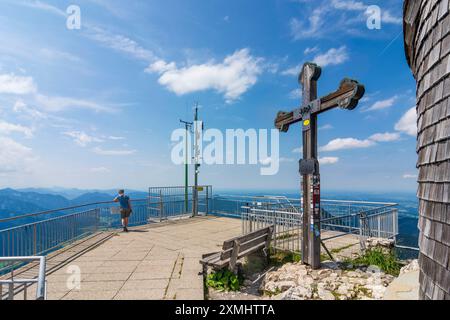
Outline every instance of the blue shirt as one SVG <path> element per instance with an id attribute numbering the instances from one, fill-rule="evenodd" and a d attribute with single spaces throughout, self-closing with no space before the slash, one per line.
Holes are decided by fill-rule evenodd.
<path id="1" fill-rule="evenodd" d="M 120 195 L 122 196 L 118 196 L 117 199 L 119 201 L 121 209 L 130 209 L 129 202 L 130 198 L 129 197 L 125 195 Z"/>

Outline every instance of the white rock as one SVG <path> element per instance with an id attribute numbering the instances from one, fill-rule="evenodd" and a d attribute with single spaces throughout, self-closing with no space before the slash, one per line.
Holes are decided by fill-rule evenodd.
<path id="1" fill-rule="evenodd" d="M 336 299 L 334 295 L 331 292 L 331 291 L 324 289 L 319 289 L 318 292 L 318 296 L 320 300 L 334 300 Z"/>
<path id="2" fill-rule="evenodd" d="M 418 260 L 413 260 L 411 263 L 404 267 L 400 269 L 400 275 L 402 275 L 410 272 L 419 271 L 420 269 L 419 265 Z"/>

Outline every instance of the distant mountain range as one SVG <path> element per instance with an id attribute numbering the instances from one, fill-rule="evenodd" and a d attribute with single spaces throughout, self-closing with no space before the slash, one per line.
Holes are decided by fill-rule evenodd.
<path id="1" fill-rule="evenodd" d="M 91 190 L 69 189 L 45 189 L 32 188 L 16 190 L 12 189 L 6 189 L 0 190 L 0 218 L 11 217 L 18 215 L 38 212 L 98 202 L 104 202 L 111 201 L 117 193 L 117 190 Z M 133 199 L 143 199 L 147 197 L 149 193 L 133 190 L 126 193 Z"/>

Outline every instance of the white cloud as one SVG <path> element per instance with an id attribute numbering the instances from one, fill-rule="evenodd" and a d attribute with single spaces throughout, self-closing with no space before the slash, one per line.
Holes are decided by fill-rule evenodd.
<path id="1" fill-rule="evenodd" d="M 125 36 L 118 34 L 112 34 L 100 28 L 96 27 L 88 26 L 89 34 L 88 32 L 88 37 L 106 47 L 128 55 L 136 59 L 144 61 L 150 63 L 156 60 L 156 58 L 152 51 L 146 49 L 139 44 L 135 41 Z"/>
<path id="2" fill-rule="evenodd" d="M 322 157 L 324 158 L 319 158 L 319 161 L 321 165 L 324 165 L 335 164 L 339 162 L 339 158 L 337 157 Z"/>
<path id="3" fill-rule="evenodd" d="M 289 76 L 299 76 L 300 73 L 302 69 L 302 65 L 299 65 L 292 67 L 285 70 L 281 72 L 282 75 Z"/>
<path id="4" fill-rule="evenodd" d="M 33 135 L 33 130 L 27 127 L 21 125 L 15 124 L 10 123 L 3 121 L 0 120 L 0 134 L 4 134 L 8 135 L 15 132 L 20 133 L 26 136 L 27 138 L 31 138 Z"/>
<path id="5" fill-rule="evenodd" d="M 365 4 L 359 1 L 347 0 L 332 0 L 331 2 L 332 6 L 336 9 L 354 11 L 361 11 L 366 10 L 368 6 Z"/>
<path id="6" fill-rule="evenodd" d="M 25 146 L 9 138 L 5 137 L 0 137 L 0 173 L 7 173 L 25 171 L 29 169 L 30 162 L 36 159 L 32 153 L 32 149 Z"/>
<path id="7" fill-rule="evenodd" d="M 101 148 L 97 147 L 93 149 L 93 152 L 97 154 L 97 155 L 110 156 L 123 156 L 132 155 L 136 153 L 138 151 L 134 150 L 105 150 Z"/>
<path id="8" fill-rule="evenodd" d="M 301 99 L 302 97 L 302 91 L 299 89 L 296 89 L 292 90 L 289 94 L 289 98 L 292 99 Z"/>
<path id="9" fill-rule="evenodd" d="M 307 55 L 318 51 L 319 49 L 319 47 L 317 46 L 313 46 L 315 47 L 309 47 L 304 50 L 304 54 Z"/>
<path id="10" fill-rule="evenodd" d="M 39 52 L 42 56 L 49 60 L 63 60 L 76 63 L 83 61 L 78 57 L 76 56 L 71 53 L 48 48 L 44 48 L 39 51 Z"/>
<path id="11" fill-rule="evenodd" d="M 28 0 L 29 1 L 14 1 L 15 4 L 22 6 L 28 7 L 34 9 L 45 11 L 46 11 L 53 14 L 64 17 L 66 16 L 66 13 L 62 10 L 54 6 L 44 2 L 37 0 L 32 1 Z"/>
<path id="12" fill-rule="evenodd" d="M 302 14 L 301 18 L 292 18 L 289 22 L 292 37 L 295 41 L 307 38 L 319 38 L 329 36 L 330 34 L 355 35 L 362 35 L 365 30 L 369 31 L 366 27 L 367 11 L 370 6 L 362 1 L 352 0 L 333 0 L 311 1 L 301 1 L 297 0 L 296 2 L 308 3 L 312 5 L 302 5 L 301 10 Z M 393 24 L 398 25 L 402 23 L 401 14 L 397 17 L 392 14 L 389 10 L 382 8 L 382 22 L 386 24 Z"/>
<path id="13" fill-rule="evenodd" d="M 404 174 L 403 177 L 403 179 L 417 179 L 418 177 L 418 175 L 416 174 Z"/>
<path id="14" fill-rule="evenodd" d="M 290 21 L 290 25 L 291 33 L 294 39 L 294 40 L 298 40 L 311 37 L 317 36 L 320 32 L 324 22 L 323 18 L 327 9 L 321 6 L 313 10 L 308 17 L 308 24 L 305 23 L 296 18 L 292 18 Z"/>
<path id="15" fill-rule="evenodd" d="M 47 115 L 33 108 L 31 108 L 25 103 L 21 100 L 16 101 L 16 102 L 13 107 L 13 111 L 16 113 L 23 114 L 31 116 L 34 120 L 38 120 L 47 119 L 48 117 Z"/>
<path id="16" fill-rule="evenodd" d="M 301 146 L 300 148 L 296 148 L 291 151 L 294 153 L 303 153 L 303 149 Z"/>
<path id="17" fill-rule="evenodd" d="M 364 140 L 360 140 L 352 138 L 340 138 L 330 141 L 326 146 L 320 147 L 320 151 L 326 152 L 342 150 L 350 149 L 365 148 L 372 147 L 370 146 L 376 145 L 374 141 L 368 139 Z"/>
<path id="18" fill-rule="evenodd" d="M 395 126 L 395 130 L 405 133 L 411 136 L 416 136 L 417 134 L 417 118 L 416 107 L 413 107 L 407 111 L 397 123 Z"/>
<path id="19" fill-rule="evenodd" d="M 68 132 L 64 132 L 63 135 L 73 138 L 75 143 L 82 147 L 86 147 L 89 144 L 96 142 L 102 142 L 104 141 L 100 139 L 89 135 L 84 132 L 80 131 L 70 131 Z"/>
<path id="20" fill-rule="evenodd" d="M 120 140 L 125 140 L 125 137 L 113 136 L 109 136 L 108 139 L 117 141 Z"/>
<path id="21" fill-rule="evenodd" d="M 0 74 L 0 93 L 7 94 L 23 95 L 35 93 L 37 89 L 32 77 L 22 76 L 17 76 L 13 74 Z"/>
<path id="22" fill-rule="evenodd" d="M 44 109 L 51 112 L 57 112 L 72 108 L 76 108 L 87 109 L 92 110 L 98 112 L 110 112 L 114 111 L 110 108 L 93 101 L 68 97 L 51 97 L 37 93 L 36 98 L 36 102 Z"/>
<path id="23" fill-rule="evenodd" d="M 403 20 L 401 16 L 396 17 L 391 14 L 390 11 L 386 10 L 382 11 L 382 22 L 384 23 L 401 25 L 403 22 Z"/>
<path id="24" fill-rule="evenodd" d="M 342 46 L 339 48 L 333 48 L 327 51 L 326 53 L 318 55 L 314 58 L 314 62 L 320 66 L 324 67 L 330 65 L 337 65 L 341 64 L 345 62 L 349 59 L 349 57 L 346 46 Z"/>
<path id="25" fill-rule="evenodd" d="M 256 83 L 263 69 L 261 66 L 262 59 L 251 56 L 248 49 L 242 49 L 225 58 L 223 62 L 219 63 L 209 62 L 204 64 L 187 66 L 188 67 L 178 68 L 175 63 L 167 63 L 160 60 L 150 65 L 146 71 L 150 73 L 158 73 L 160 76 L 159 83 L 178 95 L 182 95 L 190 93 L 208 90 L 214 90 L 224 95 L 228 103 L 237 99 Z"/>
<path id="26" fill-rule="evenodd" d="M 322 131 L 329 130 L 333 129 L 334 128 L 333 126 L 329 124 L 325 124 L 325 125 L 319 127 L 318 130 Z"/>
<path id="27" fill-rule="evenodd" d="M 398 133 L 390 133 L 386 132 L 388 133 L 380 133 L 372 135 L 369 139 L 376 142 L 389 142 L 396 141 L 400 139 L 400 134 Z"/>
<path id="28" fill-rule="evenodd" d="M 398 98 L 398 96 L 394 96 L 390 98 L 385 100 L 381 100 L 374 103 L 372 106 L 365 110 L 366 111 L 374 111 L 383 110 L 392 107 L 397 100 Z"/>

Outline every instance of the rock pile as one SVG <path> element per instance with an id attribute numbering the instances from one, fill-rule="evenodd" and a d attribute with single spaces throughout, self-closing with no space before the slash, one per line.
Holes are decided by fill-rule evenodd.
<path id="1" fill-rule="evenodd" d="M 261 286 L 260 290 L 273 299 L 288 300 L 355 300 L 382 299 L 388 285 L 394 280 L 393 276 L 383 273 L 375 266 L 361 267 L 351 270 L 345 270 L 341 268 L 339 264 L 332 262 L 324 262 L 321 270 L 314 270 L 300 263 L 290 263 L 285 265 L 279 269 L 268 273 L 265 278 Z"/>
<path id="2" fill-rule="evenodd" d="M 380 249 L 385 253 L 390 253 L 393 248 L 394 248 L 395 242 L 395 241 L 390 239 L 376 238 L 367 238 L 365 242 L 365 249 L 367 250 L 376 249 Z"/>

